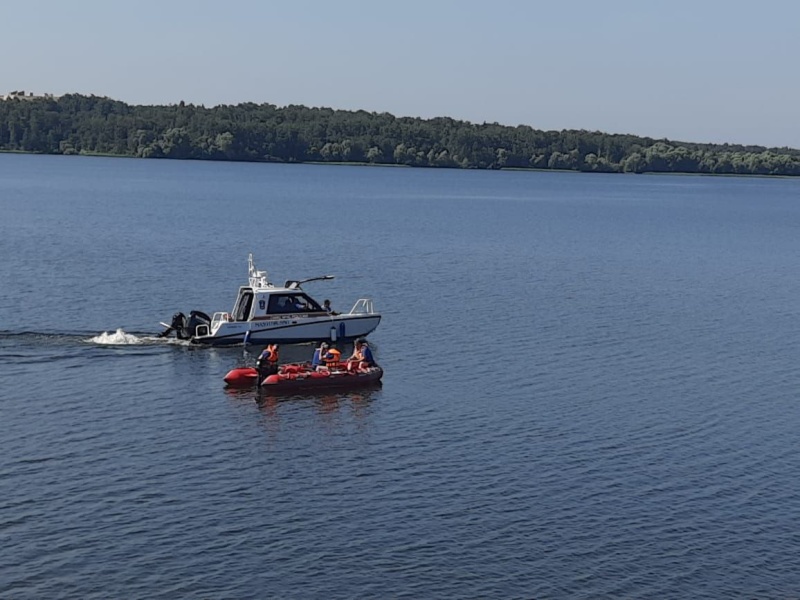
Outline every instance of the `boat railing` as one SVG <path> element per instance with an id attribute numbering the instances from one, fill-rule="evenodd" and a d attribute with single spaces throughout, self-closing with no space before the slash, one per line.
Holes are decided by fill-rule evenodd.
<path id="1" fill-rule="evenodd" d="M 224 323 L 232 321 L 230 313 L 224 312 L 215 312 L 212 317 L 210 328 L 211 332 L 216 332 L 220 325 Z"/>
<path id="2" fill-rule="evenodd" d="M 257 270 L 254 264 L 252 252 L 248 257 L 249 284 L 252 289 L 263 289 L 273 287 L 268 280 L 268 275 L 267 271 Z"/>
<path id="3" fill-rule="evenodd" d="M 374 312 L 372 299 L 366 298 L 358 299 L 349 313 L 350 315 L 373 314 Z"/>

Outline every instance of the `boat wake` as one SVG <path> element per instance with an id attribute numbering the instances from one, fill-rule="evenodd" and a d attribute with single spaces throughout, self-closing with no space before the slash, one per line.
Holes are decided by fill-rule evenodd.
<path id="1" fill-rule="evenodd" d="M 163 345 L 187 345 L 190 343 L 186 340 L 181 340 L 170 338 L 164 338 L 152 335 L 138 336 L 130 333 L 126 333 L 122 328 L 118 328 L 115 332 L 104 332 L 85 341 L 92 344 L 111 346 L 144 345 L 150 345 L 154 344 Z"/>
<path id="2" fill-rule="evenodd" d="M 144 343 L 143 339 L 135 335 L 126 333 L 121 328 L 116 330 L 114 333 L 104 332 L 87 340 L 88 342 L 103 345 L 138 345 Z"/>
<path id="3" fill-rule="evenodd" d="M 95 335 L 90 332 L 47 332 L 25 331 L 16 332 L 0 330 L 0 347 L 31 347 L 42 346 L 59 347 L 77 344 L 81 345 L 85 344 L 101 346 L 188 346 L 190 342 L 182 340 L 162 338 L 154 334 L 139 332 L 135 334 L 125 332 L 121 327 L 115 331 L 105 332 Z"/>

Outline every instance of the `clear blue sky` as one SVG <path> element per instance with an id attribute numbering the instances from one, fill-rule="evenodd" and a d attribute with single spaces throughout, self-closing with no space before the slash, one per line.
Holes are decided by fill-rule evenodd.
<path id="1" fill-rule="evenodd" d="M 711 0 L 505 1 L 406 0 L 402 2 L 347 0 L 273 2 L 252 0 L 141 0 L 133 3 L 110 0 L 3 0 L 0 6 L 2 53 L 0 61 L 0 93 L 19 89 L 60 94 L 69 92 L 94 93 L 137 104 L 189 102 L 208 105 L 249 101 L 385 111 L 401 116 L 450 116 L 471 121 L 529 125 L 541 129 L 585 129 L 702 142 L 749 143 L 800 148 L 800 2 L 790 0 L 732 1 Z"/>

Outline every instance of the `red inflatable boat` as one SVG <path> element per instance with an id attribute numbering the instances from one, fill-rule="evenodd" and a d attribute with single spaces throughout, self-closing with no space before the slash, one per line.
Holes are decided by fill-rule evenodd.
<path id="1" fill-rule="evenodd" d="M 302 391 L 325 388 L 343 388 L 358 387 L 375 383 L 381 380 L 383 373 L 382 368 L 377 366 L 349 371 L 345 367 L 316 371 L 306 364 L 288 364 L 280 366 L 279 373 L 268 376 L 260 384 L 262 388 L 274 391 Z M 232 369 L 223 379 L 229 387 L 251 387 L 258 384 L 258 373 L 256 369 L 251 367 Z"/>
<path id="2" fill-rule="evenodd" d="M 243 388 L 258 385 L 258 373 L 256 369 L 252 367 L 243 367 L 241 368 L 236 368 L 228 372 L 224 378 L 225 383 L 231 387 Z"/>

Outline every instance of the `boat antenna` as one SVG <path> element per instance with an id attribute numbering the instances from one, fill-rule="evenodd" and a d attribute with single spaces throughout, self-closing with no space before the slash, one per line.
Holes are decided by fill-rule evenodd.
<path id="1" fill-rule="evenodd" d="M 284 286 L 289 289 L 299 289 L 302 284 L 313 281 L 324 280 L 331 280 L 336 277 L 332 275 L 326 275 L 324 276 L 315 277 L 297 281 L 293 280 L 287 280 Z"/>
<path id="2" fill-rule="evenodd" d="M 272 287 L 268 280 L 268 276 L 267 271 L 263 271 L 257 270 L 254 264 L 252 252 L 248 254 L 248 262 L 249 282 L 251 287 L 257 288 Z"/>

